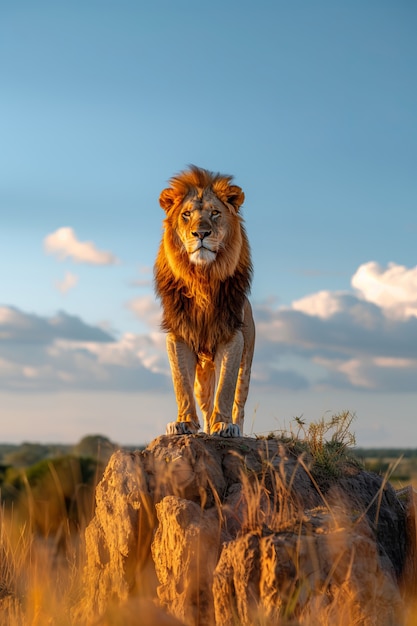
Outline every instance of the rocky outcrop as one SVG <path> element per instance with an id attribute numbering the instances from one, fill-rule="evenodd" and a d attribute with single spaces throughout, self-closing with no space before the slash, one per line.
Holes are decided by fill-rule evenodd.
<path id="1" fill-rule="evenodd" d="M 213 595 L 215 599 L 216 623 L 225 626 L 234 626 L 238 615 L 238 623 L 244 626 L 252 626 L 261 615 L 266 624 L 275 624 L 283 614 L 289 617 L 297 617 L 300 623 L 317 624 L 334 624 L 350 626 L 354 624 L 397 624 L 401 614 L 402 602 L 392 569 L 387 562 L 385 568 L 380 561 L 375 541 L 368 524 L 364 521 L 357 525 L 350 522 L 342 510 L 340 518 L 334 517 L 340 511 L 333 511 L 331 516 L 325 508 L 307 512 L 304 519 L 283 531 L 264 535 L 258 532 L 248 533 L 227 544 L 224 548 L 214 574 Z"/>
<path id="2" fill-rule="evenodd" d="M 165 613 L 190 626 L 217 626 L 290 623 L 309 624 L 356 624 L 386 626 L 399 623 L 405 592 L 415 580 L 415 564 L 409 557 L 415 547 L 415 508 L 410 491 L 400 497 L 382 478 L 361 469 L 353 463 L 341 463 L 333 474 L 316 474 L 308 455 L 300 455 L 280 441 L 243 438 L 228 440 L 200 434 L 192 436 L 164 436 L 154 440 L 143 452 L 129 453 L 118 451 L 111 458 L 96 492 L 96 513 L 86 532 L 86 564 L 84 572 L 84 598 L 77 608 L 77 615 L 86 619 L 105 615 L 116 606 L 131 606 L 133 602 L 154 601 Z"/>

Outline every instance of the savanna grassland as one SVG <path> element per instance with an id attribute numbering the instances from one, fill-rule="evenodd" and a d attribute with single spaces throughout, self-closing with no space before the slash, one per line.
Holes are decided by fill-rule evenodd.
<path id="1" fill-rule="evenodd" d="M 151 604 L 139 615 L 137 608 L 127 605 L 123 607 L 111 606 L 106 615 L 84 621 L 76 610 L 85 592 L 82 573 L 85 565 L 85 530 L 94 515 L 96 486 L 101 479 L 110 456 L 118 447 L 103 436 L 88 436 L 73 446 L 26 443 L 19 445 L 0 444 L 0 481 L 1 497 L 0 520 L 0 625 L 11 626 L 86 626 L 90 624 L 105 626 L 142 624 L 180 624 L 177 620 L 159 612 L 154 614 Z M 417 489 L 417 450 L 356 449 L 354 437 L 351 433 L 351 416 L 344 414 L 326 422 L 322 420 L 313 425 L 297 419 L 292 433 L 270 433 L 269 438 L 279 437 L 297 453 L 303 455 L 306 451 L 313 456 L 318 477 L 337 475 L 339 462 L 356 463 L 367 470 L 381 475 L 397 489 L 412 485 Z M 268 621 L 260 615 L 256 626 L 271 624 L 294 625 L 298 624 L 338 626 L 346 623 L 341 619 L 337 622 L 323 615 L 315 617 L 315 621 L 297 621 L 297 616 L 290 611 L 284 611 L 278 621 Z M 417 626 L 417 603 L 414 611 L 413 598 L 409 597 L 407 610 L 403 621 L 395 626 Z M 371 621 L 357 621 L 357 625 L 371 626 Z M 146 596 L 138 588 L 137 597 Z M 247 490 L 254 489 L 247 482 Z"/>

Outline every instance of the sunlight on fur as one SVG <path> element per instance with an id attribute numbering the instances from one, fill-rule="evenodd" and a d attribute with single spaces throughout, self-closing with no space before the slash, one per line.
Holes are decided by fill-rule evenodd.
<path id="1" fill-rule="evenodd" d="M 233 184 L 231 176 L 216 174 L 194 166 L 170 179 L 170 187 L 161 192 L 160 203 L 166 214 L 163 234 L 155 265 L 155 287 L 162 304 L 163 316 L 162 328 L 167 332 L 167 347 L 178 410 L 176 421 L 168 424 L 167 434 L 197 433 L 200 428 L 196 400 L 203 416 L 205 432 L 228 437 L 241 435 L 243 431 L 244 409 L 248 393 L 255 337 L 252 313 L 248 298 L 252 274 L 250 250 L 240 211 L 244 198 L 241 188 Z"/>

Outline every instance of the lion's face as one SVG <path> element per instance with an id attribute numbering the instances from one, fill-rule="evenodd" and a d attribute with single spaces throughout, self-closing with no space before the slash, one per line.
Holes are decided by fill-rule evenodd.
<path id="1" fill-rule="evenodd" d="M 239 209 L 244 200 L 244 194 L 240 187 L 231 184 L 231 177 L 212 173 L 191 165 L 190 170 L 181 173 L 170 180 L 171 186 L 161 192 L 160 203 L 166 214 L 163 239 L 161 243 L 161 257 L 166 259 L 174 276 L 187 284 L 192 292 L 199 288 L 193 282 L 197 275 L 222 280 L 233 275 L 239 262 L 250 263 L 249 250 L 246 239 L 243 247 L 244 228 L 239 213 Z"/>
<path id="2" fill-rule="evenodd" d="M 224 249 L 230 237 L 232 227 L 230 210 L 217 197 L 212 191 L 206 190 L 202 196 L 194 193 L 183 201 L 177 216 L 176 231 L 179 237 L 191 263 L 202 266 L 210 264 L 215 261 L 220 250 Z"/>

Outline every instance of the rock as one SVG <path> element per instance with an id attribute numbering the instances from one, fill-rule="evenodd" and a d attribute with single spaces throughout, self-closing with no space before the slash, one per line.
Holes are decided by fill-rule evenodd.
<path id="1" fill-rule="evenodd" d="M 158 579 L 160 583 L 157 590 L 161 604 L 174 615 L 180 618 L 187 624 L 198 624 L 202 626 L 211 626 L 214 618 L 214 608 L 212 587 L 214 570 L 218 560 L 221 535 L 221 524 L 217 510 L 213 507 L 207 511 L 196 503 L 173 496 L 167 496 L 156 505 L 158 525 L 152 545 L 152 554 Z"/>
<path id="2" fill-rule="evenodd" d="M 400 575 L 401 587 L 406 598 L 415 602 L 417 597 L 417 491 L 411 485 L 398 491 L 396 494 L 405 507 L 406 515 L 406 528 L 405 532 L 406 542 L 406 552 L 404 565 Z"/>
<path id="3" fill-rule="evenodd" d="M 83 600 L 74 612 L 76 616 L 81 614 L 87 617 L 103 614 L 111 603 L 127 600 L 130 594 L 135 592 L 138 583 L 137 576 L 147 570 L 152 578 L 152 570 L 148 559 L 154 524 L 154 509 L 147 485 L 147 477 L 140 454 L 125 453 L 120 450 L 113 454 L 107 466 L 102 479 L 96 488 L 96 504 L 95 515 L 85 532 L 86 558 L 83 580 L 85 592 Z M 146 585 L 145 575 L 141 582 Z"/>
<path id="4" fill-rule="evenodd" d="M 201 434 L 190 436 L 165 436 L 155 439 L 146 450 L 132 454 L 119 451 L 112 456 L 96 492 L 96 513 L 86 532 L 85 596 L 74 614 L 78 617 L 105 616 L 116 604 L 122 608 L 141 598 L 158 602 L 163 615 L 169 614 L 189 626 L 252 624 L 258 619 L 272 625 L 283 617 L 296 619 L 299 624 L 386 626 L 395 624 L 402 609 L 401 590 L 416 573 L 407 555 L 415 544 L 410 519 L 410 508 L 383 479 L 350 463 L 341 464 L 338 476 L 313 475 L 308 455 L 299 458 L 291 448 L 276 440 L 259 440 L 245 437 L 228 440 Z"/>
<path id="5" fill-rule="evenodd" d="M 362 520 L 359 525 L 349 523 L 342 510 L 339 519 L 324 508 L 309 512 L 304 518 L 283 532 L 264 535 L 260 533 L 248 533 L 225 545 L 214 574 L 213 594 L 215 606 L 215 623 L 224 626 L 235 626 L 236 620 L 243 626 L 250 626 L 261 617 L 268 624 L 278 623 L 280 618 L 296 616 L 301 624 L 334 624 L 350 626 L 354 624 L 374 624 L 380 626 L 397 623 L 402 610 L 402 601 L 392 568 L 385 570 L 379 561 L 376 543 L 366 521 Z"/>

